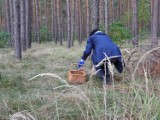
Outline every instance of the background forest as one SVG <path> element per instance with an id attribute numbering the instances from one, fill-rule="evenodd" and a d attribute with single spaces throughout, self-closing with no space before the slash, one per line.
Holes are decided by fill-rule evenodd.
<path id="1" fill-rule="evenodd" d="M 85 41 L 91 29 L 98 26 L 101 30 L 106 32 L 113 40 L 119 44 L 125 43 L 123 42 L 127 40 L 133 43 L 134 47 L 139 45 L 139 40 L 145 36 L 152 37 L 150 43 L 154 46 L 158 46 L 158 41 L 157 36 L 160 30 L 159 24 L 160 18 L 158 5 L 158 1 L 154 0 L 105 0 L 92 1 L 88 0 L 27 0 L 25 1 L 1 0 L 0 21 L 1 34 L 0 38 L 1 46 L 2 47 L 7 43 L 15 47 L 15 54 L 17 59 L 21 59 L 21 51 L 26 51 L 27 48 L 31 48 L 32 42 L 41 43 L 46 42 L 53 41 L 57 44 L 62 45 L 64 41 L 67 41 L 68 48 L 74 46 L 74 41 L 77 40 L 80 44 Z"/>
<path id="2" fill-rule="evenodd" d="M 25 120 L 95 120 L 109 119 L 128 120 L 160 120 L 160 102 L 159 98 L 160 92 L 160 84 L 159 80 L 160 70 L 160 53 L 159 49 L 160 23 L 160 0 L 0 0 L 0 112 L 0 119 L 5 120 L 18 120 L 22 118 Z M 111 37 L 113 41 L 119 45 L 123 53 L 126 64 L 125 71 L 120 75 L 114 71 L 114 79 L 113 85 L 109 88 L 103 88 L 97 77 L 92 74 L 91 69 L 91 64 L 90 59 L 85 63 L 85 67 L 87 74 L 87 81 L 85 84 L 75 85 L 67 83 L 67 73 L 70 68 L 70 64 L 80 59 L 85 46 L 86 41 L 90 31 L 95 28 L 98 28 L 106 33 Z"/>

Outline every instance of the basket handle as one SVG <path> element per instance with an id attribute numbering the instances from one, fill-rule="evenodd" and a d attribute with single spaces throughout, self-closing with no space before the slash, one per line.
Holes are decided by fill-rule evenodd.
<path id="1" fill-rule="evenodd" d="M 71 71 L 74 65 L 76 66 L 76 70 L 78 70 L 78 63 L 73 63 L 70 65 L 70 69 Z M 84 70 L 84 65 L 79 69 L 80 70 Z"/>

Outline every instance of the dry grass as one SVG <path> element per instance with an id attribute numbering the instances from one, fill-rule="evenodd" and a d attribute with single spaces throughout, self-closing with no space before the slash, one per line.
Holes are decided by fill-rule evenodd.
<path id="1" fill-rule="evenodd" d="M 121 76 L 122 80 L 117 82 L 113 76 L 113 83 L 111 86 L 107 86 L 103 87 L 99 79 L 93 75 L 92 77 L 90 70 L 91 68 L 89 58 L 87 62 L 86 60 L 85 66 L 87 73 L 90 77 L 88 77 L 89 81 L 84 84 L 75 85 L 67 83 L 67 73 L 69 69 L 71 63 L 75 63 L 79 60 L 84 48 L 84 45 L 80 46 L 76 45 L 74 48 L 68 49 L 63 46 L 57 46 L 51 43 L 40 45 L 33 45 L 33 48 L 24 53 L 23 60 L 18 62 L 14 60 L 13 53 L 10 49 L 2 49 L 0 52 L 0 70 L 1 74 L 0 83 L 0 119 L 7 120 L 7 119 L 14 120 L 24 119 L 28 120 L 32 120 L 36 119 L 39 120 L 43 119 L 48 120 L 94 120 L 110 119 L 129 120 L 156 120 L 160 119 L 160 114 L 159 97 L 160 93 L 159 84 L 158 80 L 157 82 L 153 83 L 144 68 L 144 78 L 136 78 L 134 80 L 132 74 L 128 74 L 126 70 Z M 112 74 L 115 75 L 115 70 L 110 64 L 110 69 Z M 126 82 L 126 77 L 130 79 Z"/>

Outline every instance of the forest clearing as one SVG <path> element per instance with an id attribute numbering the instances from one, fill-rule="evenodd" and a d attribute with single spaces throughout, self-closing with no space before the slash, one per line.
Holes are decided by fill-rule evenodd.
<path id="1" fill-rule="evenodd" d="M 160 28 L 160 0 L 0 0 L 0 120 L 160 120 L 160 48 L 159 44 Z M 76 84 L 70 83 L 68 74 L 71 69 L 79 71 L 83 65 L 86 73 L 86 81 L 80 84 Z M 94 70 L 92 66 L 96 66 L 100 63 L 99 69 Z M 112 57 L 104 62 L 100 62 L 107 57 Z M 101 72 L 101 75 L 97 74 Z"/>

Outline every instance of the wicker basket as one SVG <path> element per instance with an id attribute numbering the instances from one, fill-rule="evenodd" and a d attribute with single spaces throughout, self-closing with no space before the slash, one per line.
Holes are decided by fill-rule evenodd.
<path id="1" fill-rule="evenodd" d="M 85 82 L 86 80 L 86 73 L 84 69 L 85 68 L 83 68 L 79 70 L 76 68 L 76 70 L 72 70 L 73 65 L 77 65 L 76 66 L 78 65 L 75 63 L 70 65 L 70 70 L 68 72 L 68 81 L 71 83 L 76 84 L 80 84 Z"/>

